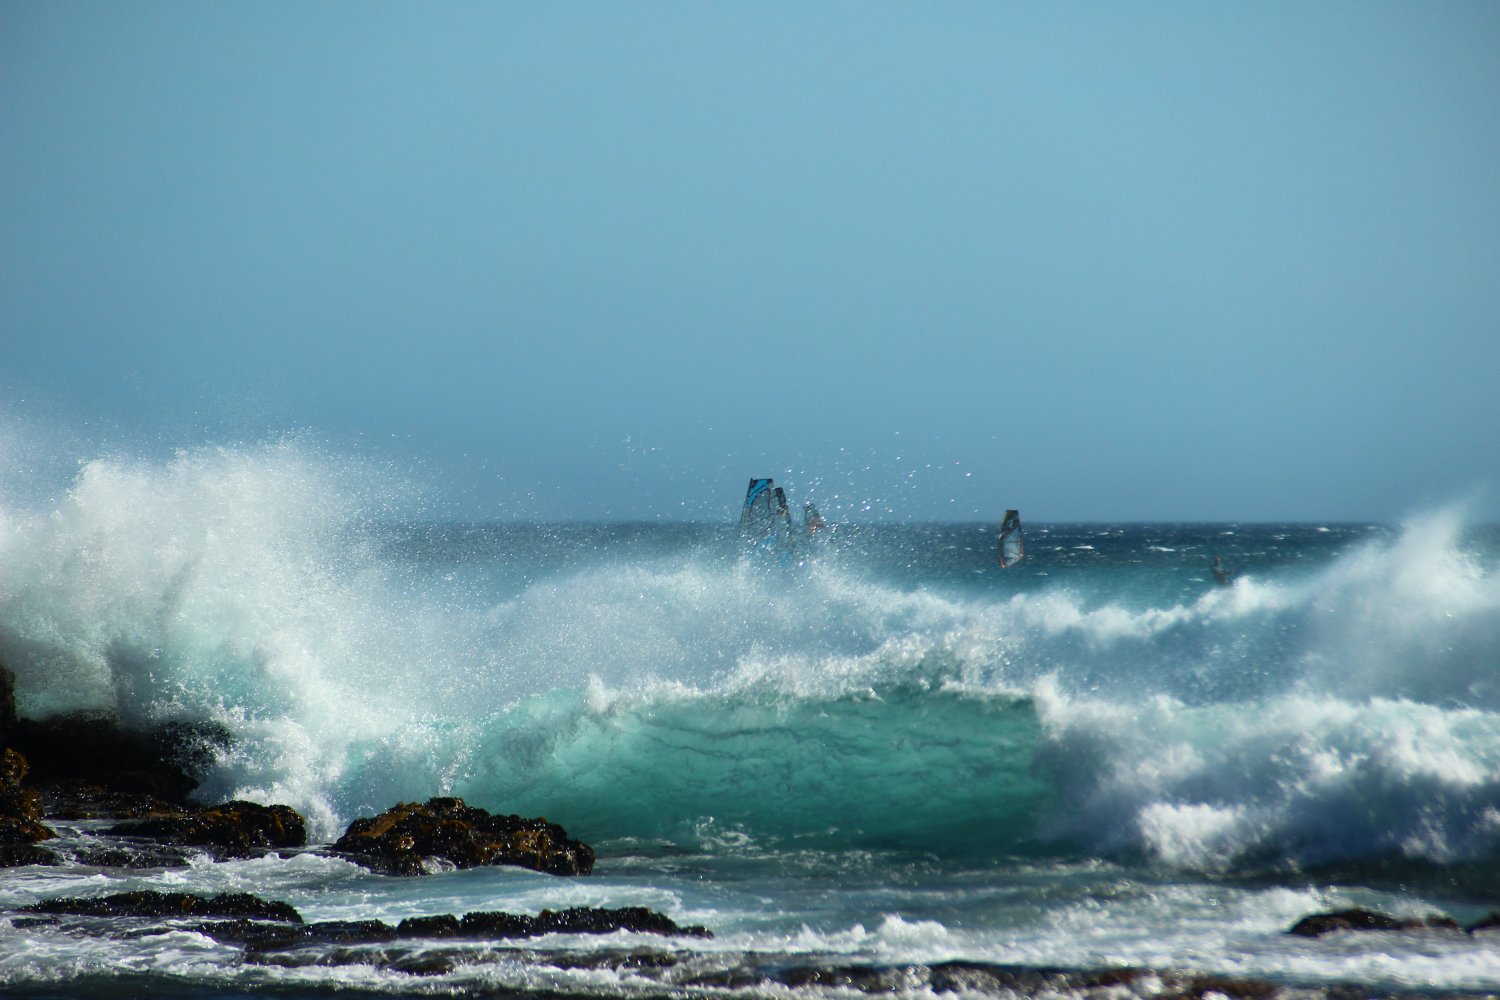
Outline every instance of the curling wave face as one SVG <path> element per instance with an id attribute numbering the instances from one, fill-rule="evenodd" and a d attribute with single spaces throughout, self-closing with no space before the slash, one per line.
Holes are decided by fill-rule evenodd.
<path id="1" fill-rule="evenodd" d="M 381 473 L 350 468 L 298 443 L 183 453 L 164 463 L 114 458 L 87 463 L 56 503 L 0 508 L 0 658 L 16 671 L 23 713 L 106 707 L 136 721 L 188 717 L 224 723 L 238 736 L 202 793 L 291 803 L 327 838 L 353 815 L 440 792 L 490 808 L 547 815 L 586 839 L 655 838 L 682 844 L 795 843 L 885 846 L 933 854 L 1122 855 L 1190 869 L 1402 856 L 1442 863 L 1490 855 L 1500 837 L 1500 604 L 1496 538 L 1446 511 L 1392 531 L 1345 527 L 1063 526 L 1032 529 L 1027 565 L 994 572 L 991 526 L 850 526 L 788 567 L 755 565 L 718 526 L 421 525 L 403 521 Z M 1243 568 L 1233 587 L 1214 587 L 1206 563 L 1218 551 Z"/>

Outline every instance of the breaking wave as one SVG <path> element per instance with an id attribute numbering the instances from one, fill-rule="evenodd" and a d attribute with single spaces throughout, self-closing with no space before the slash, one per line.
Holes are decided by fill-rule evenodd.
<path id="1" fill-rule="evenodd" d="M 1003 574 L 968 571 L 964 526 L 868 529 L 788 570 L 748 565 L 718 527 L 416 525 L 385 472 L 345 464 L 297 441 L 257 447 L 188 451 L 161 462 L 116 457 L 87 462 L 54 502 L 0 506 L 0 658 L 16 672 L 23 713 L 106 708 L 138 722 L 184 717 L 220 722 L 237 736 L 201 793 L 289 802 L 330 838 L 354 815 L 433 793 L 457 794 L 488 808 L 548 815 L 588 839 L 653 838 L 684 845 L 847 844 L 968 857 L 986 854 L 1125 855 L 1191 869 L 1397 856 L 1444 863 L 1490 855 L 1500 839 L 1500 596 L 1494 540 L 1445 511 L 1391 532 L 1356 532 L 1333 547 L 1309 527 L 1210 539 L 1186 528 L 1167 542 L 1125 529 L 1043 528 L 1032 541 L 1032 567 Z M 1231 588 L 1203 582 L 1206 545 L 1237 546 L 1249 566 Z"/>

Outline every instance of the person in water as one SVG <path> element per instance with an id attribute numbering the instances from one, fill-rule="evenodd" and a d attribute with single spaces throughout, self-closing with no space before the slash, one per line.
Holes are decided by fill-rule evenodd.
<path id="1" fill-rule="evenodd" d="M 1215 581 L 1220 585 L 1227 585 L 1231 583 L 1236 571 L 1223 566 L 1222 562 L 1219 556 L 1215 555 L 1212 561 L 1212 571 Z"/>
<path id="2" fill-rule="evenodd" d="M 804 502 L 804 518 L 807 534 L 812 535 L 826 527 L 824 520 L 811 502 Z"/>

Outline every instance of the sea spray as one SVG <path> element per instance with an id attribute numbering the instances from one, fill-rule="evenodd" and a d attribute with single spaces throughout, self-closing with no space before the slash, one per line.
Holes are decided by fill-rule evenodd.
<path id="1" fill-rule="evenodd" d="M 669 531 L 421 525 L 395 518 L 386 483 L 297 443 L 182 453 L 164 462 L 117 459 L 88 462 L 52 509 L 5 512 L 0 652 L 18 671 L 25 712 L 108 707 L 133 720 L 212 719 L 237 735 L 202 794 L 287 802 L 309 814 L 315 836 L 331 836 L 354 815 L 428 793 L 461 794 L 486 807 L 576 817 L 590 835 L 689 841 L 704 824 L 761 840 L 896 845 L 961 855 L 1092 851 L 1198 869 L 1396 854 L 1442 861 L 1487 853 L 1495 841 L 1497 587 L 1492 555 L 1474 554 L 1458 515 L 1435 514 L 1392 536 L 1352 530 L 1034 527 L 1026 565 L 998 575 L 974 526 L 845 526 L 836 545 L 808 547 L 795 566 L 766 568 L 742 557 L 731 532 L 707 525 Z M 1213 587 L 1205 566 L 1218 549 L 1242 570 L 1232 587 Z"/>
<path id="2" fill-rule="evenodd" d="M 402 595 L 358 531 L 381 505 L 378 492 L 351 490 L 351 475 L 301 444 L 285 442 L 246 450 L 217 448 L 179 453 L 166 462 L 112 458 L 87 462 L 52 510 L 7 511 L 0 588 L 0 656 L 16 670 L 21 711 L 37 715 L 76 710 L 105 710 L 137 724 L 178 717 L 224 723 L 240 737 L 236 765 L 274 776 L 264 788 L 315 814 L 328 784 L 329 739 L 382 731 L 406 714 L 404 674 L 389 669 L 390 656 L 421 651 L 408 623 L 421 617 L 381 615 Z"/>

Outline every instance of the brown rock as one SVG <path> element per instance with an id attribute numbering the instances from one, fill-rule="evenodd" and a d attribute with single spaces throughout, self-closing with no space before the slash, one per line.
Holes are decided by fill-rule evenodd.
<path id="1" fill-rule="evenodd" d="M 39 795 L 34 789 L 22 787 L 21 783 L 30 768 L 25 757 L 14 749 L 7 748 L 0 753 L 0 847 L 12 849 L 0 854 L 0 867 L 44 862 L 43 853 L 28 848 L 37 842 L 54 838 L 56 834 L 41 822 L 42 816 Z"/>
<path id="2" fill-rule="evenodd" d="M 424 803 L 402 803 L 377 816 L 356 819 L 332 849 L 378 872 L 396 875 L 425 874 L 427 859 L 441 859 L 461 869 L 486 865 L 515 865 L 558 875 L 589 874 L 594 864 L 594 851 L 587 845 L 571 839 L 563 828 L 544 819 L 526 819 L 515 815 L 495 816 L 482 809 L 469 807 L 459 798 L 433 798 Z"/>
<path id="3" fill-rule="evenodd" d="M 200 810 L 179 810 L 175 814 L 159 816 L 117 824 L 106 832 L 112 835 L 150 838 L 162 843 L 183 846 L 203 846 L 213 848 L 222 856 L 247 857 L 271 849 L 303 846 L 306 842 L 304 821 L 300 815 L 286 805 L 266 806 L 244 801 L 233 801 Z"/>

